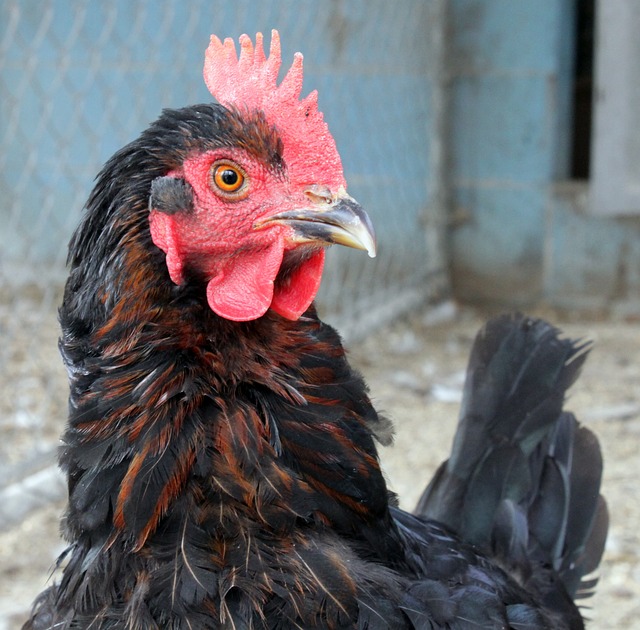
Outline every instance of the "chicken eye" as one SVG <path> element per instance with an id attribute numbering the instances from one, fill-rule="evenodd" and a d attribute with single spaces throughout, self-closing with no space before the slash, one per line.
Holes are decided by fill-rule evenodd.
<path id="1" fill-rule="evenodd" d="M 227 195 L 232 195 L 235 197 L 242 193 L 246 180 L 245 174 L 239 166 L 228 162 L 216 162 L 212 167 L 212 180 L 215 187 L 220 192 Z"/>

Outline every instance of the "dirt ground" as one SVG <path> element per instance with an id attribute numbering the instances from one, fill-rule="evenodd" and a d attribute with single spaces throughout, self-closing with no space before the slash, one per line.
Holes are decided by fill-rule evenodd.
<path id="1" fill-rule="evenodd" d="M 640 491 L 637 480 L 640 475 L 640 322 L 571 318 L 546 311 L 544 315 L 562 328 L 571 337 L 589 337 L 596 343 L 582 376 L 572 391 L 567 405 L 601 440 L 605 463 L 603 492 L 608 501 L 611 521 L 609 536 L 596 595 L 590 600 L 584 614 L 592 620 L 587 627 L 607 630 L 640 628 Z M 395 446 L 382 450 L 383 464 L 390 486 L 400 495 L 402 506 L 410 510 L 434 469 L 447 456 L 455 426 L 465 366 L 474 335 L 487 314 L 456 308 L 450 304 L 427 314 L 415 314 L 351 347 L 351 359 L 363 372 L 370 385 L 372 396 L 378 408 L 394 419 L 396 430 Z M 16 527 L 0 534 L 0 630 L 19 628 L 34 596 L 44 586 L 56 555 L 63 548 L 58 536 L 58 519 L 63 506 L 58 503 L 35 512 Z"/>

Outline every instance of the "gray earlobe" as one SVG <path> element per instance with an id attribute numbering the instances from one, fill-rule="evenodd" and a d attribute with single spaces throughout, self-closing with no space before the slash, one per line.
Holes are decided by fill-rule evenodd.
<path id="1" fill-rule="evenodd" d="M 193 209 L 193 190 L 190 184 L 183 179 L 169 176 L 164 176 L 154 179 L 151 185 L 151 192 L 149 200 L 149 210 L 154 209 L 163 213 L 172 215 L 181 212 L 191 212 Z"/>

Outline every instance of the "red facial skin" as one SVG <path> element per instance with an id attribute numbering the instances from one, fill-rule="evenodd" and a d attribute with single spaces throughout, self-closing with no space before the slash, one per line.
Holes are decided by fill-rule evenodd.
<path id="1" fill-rule="evenodd" d="M 164 251 L 171 280 L 177 284 L 185 282 L 185 266 L 191 267 L 207 279 L 207 301 L 212 310 L 222 317 L 235 321 L 247 321 L 259 318 L 270 308 L 288 319 L 297 319 L 311 304 L 319 288 L 324 262 L 324 248 L 316 249 L 284 281 L 276 283 L 285 252 L 300 245 L 294 241 L 293 230 L 286 225 L 275 223 L 256 230 L 255 223 L 279 212 L 309 206 L 309 200 L 304 191 L 306 187 L 290 183 L 283 174 L 272 171 L 245 151 L 238 149 L 221 149 L 192 157 L 184 162 L 182 170 L 173 172 L 168 175 L 184 178 L 193 190 L 193 211 L 169 215 L 153 209 L 149 215 L 153 242 Z M 246 177 L 241 196 L 227 194 L 216 187 L 211 174 L 212 165 L 221 159 L 230 160 L 240 166 Z"/>

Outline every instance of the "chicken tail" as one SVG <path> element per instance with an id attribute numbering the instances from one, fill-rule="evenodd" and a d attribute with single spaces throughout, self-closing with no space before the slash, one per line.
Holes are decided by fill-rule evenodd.
<path id="1" fill-rule="evenodd" d="M 597 568 L 603 552 L 608 526 L 607 504 L 599 493 L 602 471 L 602 459 L 597 438 L 570 414 L 562 409 L 566 391 L 576 380 L 590 347 L 589 343 L 561 338 L 559 331 L 543 321 L 517 314 L 500 316 L 490 321 L 477 336 L 469 362 L 459 423 L 450 458 L 442 464 L 417 504 L 416 514 L 445 523 L 462 538 L 488 553 L 510 573 L 523 582 L 535 581 L 543 599 L 553 598 L 558 586 L 541 584 L 536 575 L 538 566 L 552 567 L 570 598 L 585 597 L 592 593 L 597 580 L 588 578 Z"/>

